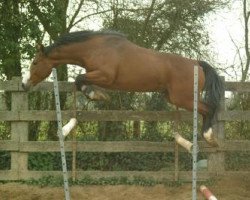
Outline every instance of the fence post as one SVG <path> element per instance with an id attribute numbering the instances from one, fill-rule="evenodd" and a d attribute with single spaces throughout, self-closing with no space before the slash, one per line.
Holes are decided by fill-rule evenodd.
<path id="1" fill-rule="evenodd" d="M 217 174 L 222 173 L 225 171 L 225 156 L 224 152 L 217 152 L 209 154 L 208 159 L 208 171 L 212 173 L 212 174 L 215 173 Z M 214 125 L 213 129 L 218 139 L 219 145 L 223 145 L 225 139 L 225 135 L 224 128 L 225 122 L 223 121 L 218 121 L 216 125 Z M 220 104 L 220 108 L 219 112 L 221 111 L 225 111 L 225 89 L 224 89 L 221 100 Z M 224 77 L 220 77 L 224 85 L 225 85 L 225 79 Z"/>
<path id="2" fill-rule="evenodd" d="M 17 174 L 17 176 L 13 178 L 17 180 L 18 180 L 22 179 L 25 173 L 24 172 L 28 170 L 28 153 L 23 153 L 18 151 L 16 152 L 12 152 L 11 155 L 11 170 Z M 20 77 L 15 77 L 11 80 L 20 82 L 19 85 L 18 91 L 12 92 L 11 99 L 11 111 L 15 111 L 19 113 L 23 111 L 24 110 L 28 110 L 28 93 L 21 91 L 21 81 Z M 17 142 L 19 145 L 20 147 L 20 142 L 28 141 L 28 122 L 18 121 L 12 121 L 11 124 L 11 140 Z"/>
<path id="3" fill-rule="evenodd" d="M 4 93 L 0 92 L 0 111 L 4 111 L 7 110 L 6 101 L 4 95 Z"/>

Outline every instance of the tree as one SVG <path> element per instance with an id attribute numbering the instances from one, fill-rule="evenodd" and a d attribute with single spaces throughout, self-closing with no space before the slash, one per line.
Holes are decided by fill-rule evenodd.
<path id="1" fill-rule="evenodd" d="M 1 79 L 5 79 L 10 80 L 15 76 L 21 76 L 21 60 L 29 57 L 32 53 L 30 43 L 26 41 L 28 41 L 38 36 L 37 28 L 33 25 L 38 21 L 31 19 L 29 21 L 29 16 L 25 14 L 27 14 L 23 9 L 23 5 L 22 1 L 16 0 L 18 1 L 12 0 L 0 0 L 0 26 L 1 30 L 0 39 L 1 44 L 0 49 L 0 65 Z M 6 95 L 7 105 L 8 109 L 10 109 L 11 96 L 8 92 Z"/>
<path id="2" fill-rule="evenodd" d="M 250 59 L 249 28 L 249 24 L 250 12 L 249 8 L 250 4 L 245 0 L 241 0 L 242 11 L 242 15 L 243 27 L 242 31 L 244 34 L 244 38 L 243 47 L 235 42 L 235 41 L 231 36 L 231 39 L 236 49 L 236 55 L 238 58 L 239 62 L 237 63 L 233 63 L 234 69 L 235 70 L 240 71 L 240 81 L 243 82 L 249 80 L 249 73 Z M 249 110 L 250 106 L 250 97 L 249 93 L 236 93 L 238 94 L 234 94 L 231 105 L 230 105 L 229 109 Z M 231 122 L 233 123 L 229 127 L 230 132 L 235 133 L 239 133 L 234 137 L 238 137 L 241 139 L 249 139 L 250 137 L 249 131 L 250 129 L 250 122 L 239 121 L 237 122 Z"/>
<path id="3" fill-rule="evenodd" d="M 203 26 L 203 20 L 206 16 L 206 14 L 214 11 L 224 5 L 223 1 L 213 0 L 214 1 L 180 0 L 173 0 L 167 1 L 151 1 L 151 3 L 147 3 L 142 4 L 136 1 L 112 1 L 109 6 L 111 7 L 112 13 L 103 13 L 104 27 L 122 31 L 126 33 L 131 40 L 142 46 L 149 48 L 153 48 L 159 51 L 168 51 L 194 57 L 201 56 L 204 51 L 205 47 L 208 43 L 208 33 Z"/>
<path id="4" fill-rule="evenodd" d="M 247 2 L 246 0 L 243 0 L 243 11 L 244 27 L 245 45 L 245 58 L 246 56 L 245 66 L 242 62 L 241 64 L 242 68 L 242 77 L 241 81 L 244 82 L 246 81 L 249 75 L 250 58 L 249 35 L 249 26 L 250 10 L 247 9 Z M 250 5 L 250 4 L 248 4 L 249 7 Z"/>
<path id="5" fill-rule="evenodd" d="M 1 25 L 1 30 L 4 30 L 0 36 L 1 45 L 0 54 L 1 64 L 1 68 L 2 72 L 6 77 L 7 80 L 9 80 L 14 76 L 20 76 L 21 74 L 21 63 L 20 59 L 21 57 L 20 50 L 20 46 L 19 42 L 21 38 L 21 26 L 19 6 L 19 1 L 10 0 L 10 1 L 5 0 L 0 3 L 1 16 L 1 20 L 0 27 Z"/>

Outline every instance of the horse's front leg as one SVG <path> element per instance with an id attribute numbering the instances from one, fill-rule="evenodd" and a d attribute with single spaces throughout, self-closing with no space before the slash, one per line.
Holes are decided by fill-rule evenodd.
<path id="1" fill-rule="evenodd" d="M 110 97 L 106 90 L 97 86 L 93 85 L 84 85 L 86 86 L 82 87 L 82 90 L 81 90 L 87 98 L 93 101 L 97 101 L 101 100 L 108 101 L 110 100 Z"/>
<path id="2" fill-rule="evenodd" d="M 86 97 L 90 99 L 91 100 L 104 100 L 106 101 L 110 99 L 109 95 L 108 94 L 105 89 L 102 88 L 97 86 L 93 85 L 92 81 L 90 81 L 88 80 L 90 79 L 85 76 L 89 74 L 88 73 L 86 74 L 82 74 L 77 76 L 75 80 L 75 84 L 78 91 L 82 91 Z"/>
<path id="3" fill-rule="evenodd" d="M 88 72 L 84 74 L 81 74 L 76 77 L 76 85 L 78 85 L 80 86 L 84 84 L 85 85 L 91 85 L 89 84 L 97 85 L 104 88 L 107 87 L 108 87 L 114 83 L 116 73 L 115 70 L 114 71 L 112 67 L 110 71 L 106 70 L 96 70 Z M 104 65 L 103 68 L 105 68 Z"/>

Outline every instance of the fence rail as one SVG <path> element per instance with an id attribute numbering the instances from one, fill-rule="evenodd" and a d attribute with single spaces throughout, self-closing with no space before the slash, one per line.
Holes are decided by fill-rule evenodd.
<path id="1" fill-rule="evenodd" d="M 174 142 L 159 142 L 137 141 L 104 141 L 106 142 L 98 141 L 77 141 L 77 152 L 165 152 L 163 153 L 170 152 L 174 152 Z M 0 151 L 8 151 L 31 152 L 60 152 L 58 141 L 30 141 L 20 142 L 8 140 L 2 140 L 0 143 Z M 242 140 L 235 141 L 227 141 L 221 142 L 219 147 L 215 148 L 210 146 L 205 142 L 198 142 L 200 152 L 210 152 L 208 153 L 217 152 L 240 151 L 244 152 L 246 151 L 250 151 L 250 141 Z M 65 141 L 65 151 L 71 152 L 73 143 L 72 141 Z M 186 150 L 181 147 L 180 152 L 186 152 Z"/>
<path id="2" fill-rule="evenodd" d="M 184 111 L 172 111 L 168 112 L 164 111 L 143 111 L 113 110 L 101 110 L 97 111 L 77 111 L 77 118 L 79 122 L 88 121 L 135 121 L 139 120 L 144 121 L 174 121 L 178 113 L 182 121 L 192 121 L 192 113 Z M 0 121 L 56 121 L 56 116 L 55 111 L 47 110 L 43 111 L 39 110 L 33 110 L 29 111 L 27 110 L 25 111 L 0 111 Z M 246 121 L 250 119 L 250 111 L 221 111 L 217 117 L 219 121 Z M 73 115 L 75 111 L 67 110 L 63 110 L 62 113 L 63 120 L 69 120 Z"/>
<path id="3" fill-rule="evenodd" d="M 12 95 L 11 110 L 4 109 L 3 101 L 0 101 L 0 121 L 6 121 L 11 122 L 11 140 L 0 140 L 0 151 L 7 151 L 11 152 L 11 170 L 0 170 L 0 180 L 16 180 L 34 178 L 39 178 L 45 175 L 61 175 L 61 171 L 34 171 L 28 170 L 28 154 L 32 152 L 60 152 L 59 142 L 55 141 L 28 141 L 28 125 L 30 121 L 56 121 L 56 112 L 49 110 L 28 110 L 28 94 L 24 92 L 21 86 L 20 78 L 16 78 L 11 81 L 0 82 L 0 90 L 11 92 Z M 225 153 L 237 151 L 250 151 L 250 141 L 246 140 L 237 140 L 229 141 L 225 139 L 224 125 L 226 121 L 245 120 L 250 120 L 250 111 L 227 111 L 224 109 L 225 99 L 222 99 L 222 108 L 217 117 L 219 122 L 215 128 L 218 132 L 219 144 L 219 148 L 213 148 L 209 146 L 204 142 L 199 142 L 199 148 L 200 152 L 205 152 L 209 153 L 208 162 L 208 171 L 198 173 L 199 180 L 203 180 L 215 174 L 222 174 L 235 175 L 243 173 L 249 175 L 249 171 L 242 172 L 225 171 Z M 175 142 L 169 142 L 128 141 L 124 141 L 120 142 L 116 141 L 103 142 L 99 141 L 77 141 L 77 152 L 175 152 Z M 174 121 L 177 113 L 176 111 L 169 112 L 161 111 L 130 111 L 126 110 L 114 111 L 113 110 L 103 111 L 77 111 L 77 118 L 79 122 L 92 121 Z M 148 178 L 165 179 L 174 180 L 177 171 L 108 171 L 77 171 L 77 177 L 80 178 L 89 175 L 93 177 L 118 177 L 127 176 L 125 177 L 142 176 Z M 243 83 L 225 82 L 225 90 L 235 92 L 250 92 L 250 82 Z M 32 91 L 53 91 L 53 83 L 45 82 L 35 87 Z M 59 82 L 59 90 L 63 92 L 72 92 L 73 84 L 66 82 Z M 177 111 L 182 121 L 188 121 L 192 122 L 192 113 L 184 111 Z M 178 175 L 180 179 L 190 181 L 192 176 L 191 171 L 179 171 Z M 73 111 L 67 110 L 62 111 L 63 120 L 68 120 L 74 115 Z M 65 144 L 66 151 L 70 152 L 72 149 L 72 141 L 66 141 Z M 179 152 L 186 152 L 181 147 Z"/>

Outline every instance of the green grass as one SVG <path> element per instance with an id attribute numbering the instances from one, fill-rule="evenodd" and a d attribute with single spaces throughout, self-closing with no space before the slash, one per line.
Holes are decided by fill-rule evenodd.
<path id="1" fill-rule="evenodd" d="M 140 176 L 134 176 L 133 178 L 123 177 L 109 177 L 97 178 L 93 178 L 89 176 L 85 176 L 84 178 L 74 181 L 73 182 L 70 178 L 69 181 L 70 186 L 75 185 L 79 185 L 83 186 L 88 185 L 126 185 L 147 186 L 154 186 L 158 184 L 162 184 L 169 187 L 177 187 L 182 185 L 185 183 L 182 181 L 173 181 L 165 180 L 159 181 L 152 178 L 147 178 Z M 63 186 L 63 177 L 46 176 L 36 180 L 34 179 L 20 181 L 24 184 L 39 186 L 42 187 L 48 186 L 53 187 L 59 187 Z"/>

